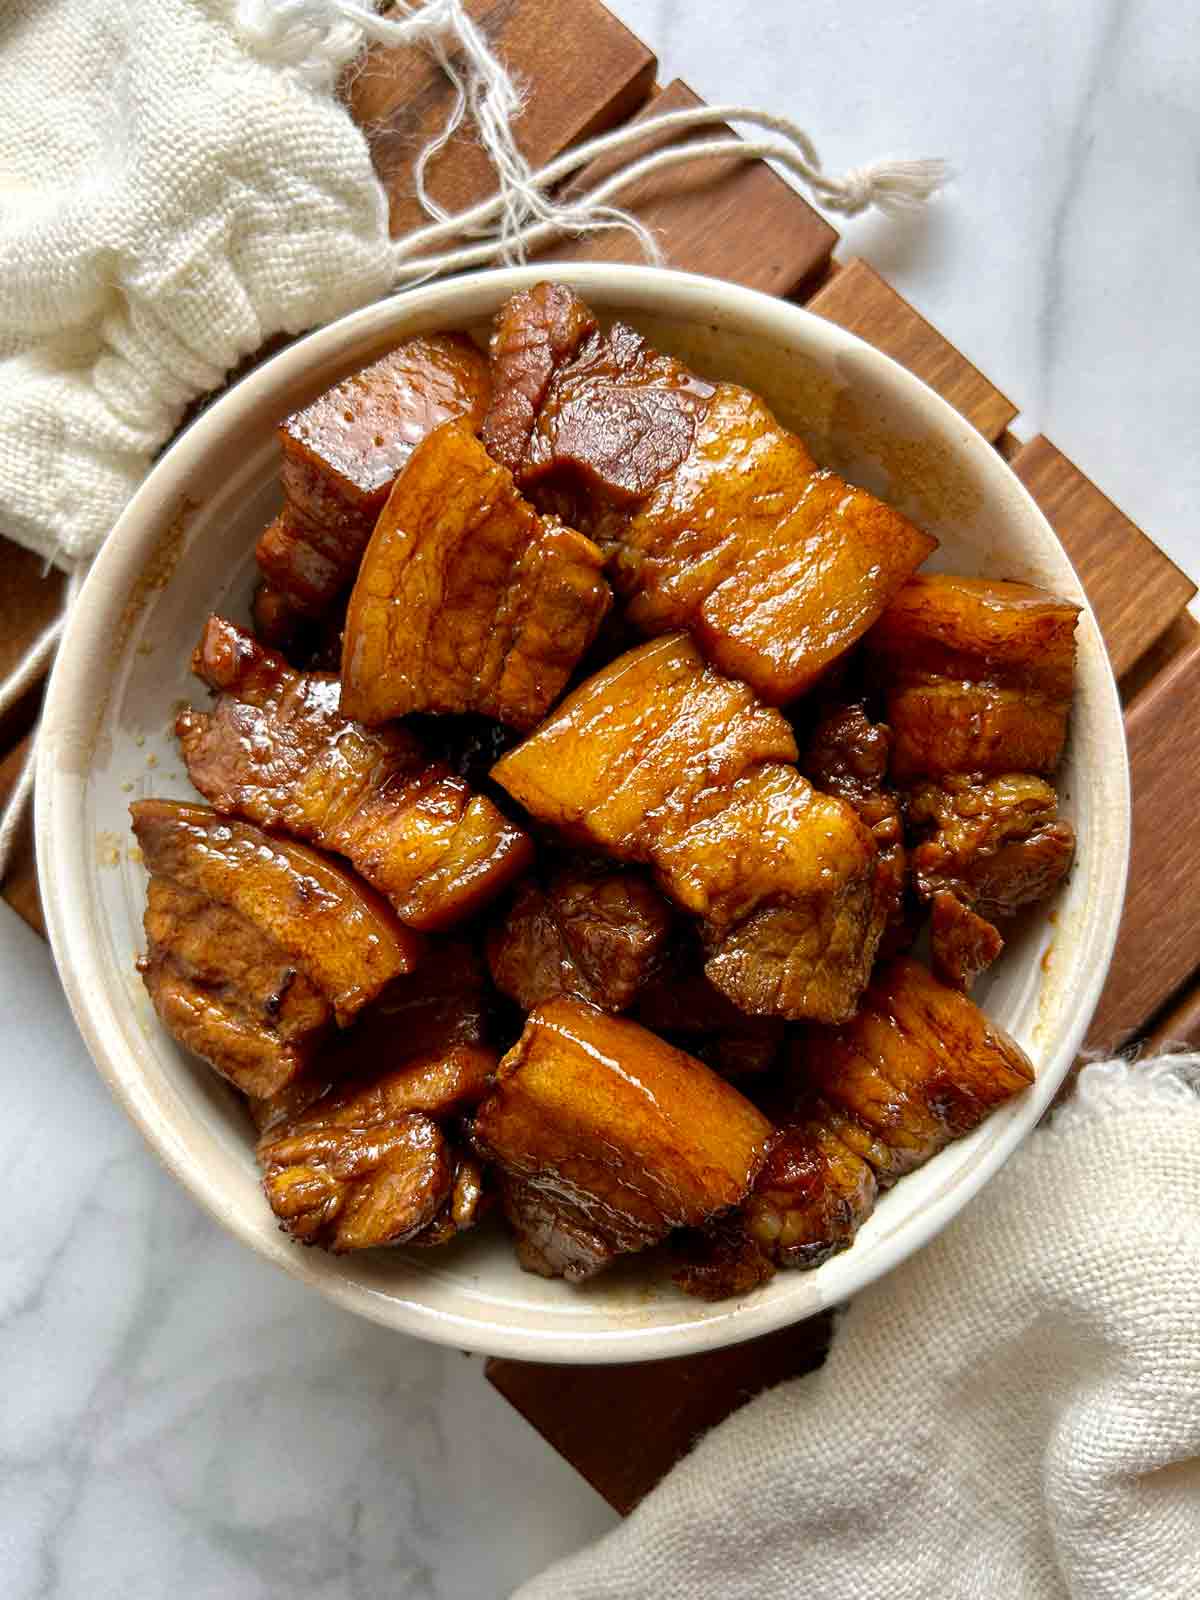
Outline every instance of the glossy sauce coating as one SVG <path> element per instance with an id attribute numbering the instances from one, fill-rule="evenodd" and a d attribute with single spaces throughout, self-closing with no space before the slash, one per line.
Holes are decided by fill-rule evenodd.
<path id="1" fill-rule="evenodd" d="M 342 715 L 340 682 L 329 674 L 300 674 L 231 623 L 215 616 L 209 620 L 192 665 L 220 695 L 212 712 L 185 711 L 177 717 L 176 730 L 193 784 L 219 808 L 343 854 L 389 900 L 401 920 L 420 929 L 441 930 L 473 912 L 520 874 L 533 855 L 527 835 L 444 767 L 429 761 L 419 741 L 401 727 L 369 730 Z"/>
<path id="2" fill-rule="evenodd" d="M 452 422 L 436 430 L 417 450 L 394 486 L 363 559 L 347 613 L 342 662 L 343 701 L 348 713 L 372 726 L 415 711 L 480 713 L 524 731 L 536 725 L 561 693 L 571 672 L 592 642 L 611 601 L 600 551 L 579 533 L 538 515 L 517 493 L 510 472 L 493 462 L 466 428 Z"/>
<path id="3" fill-rule="evenodd" d="M 753 1106 L 706 1067 L 637 1025 L 573 1000 L 557 999 L 531 1012 L 520 1041 L 501 1063 L 496 1089 L 475 1115 L 475 1144 L 510 1177 L 536 1190 L 548 1206 L 561 1199 L 595 1234 L 622 1250 L 644 1248 L 678 1225 L 694 1225 L 743 1199 L 765 1156 L 772 1126 Z"/>
<path id="4" fill-rule="evenodd" d="M 338 1023 L 345 1026 L 390 980 L 413 967 L 421 953 L 421 940 L 400 925 L 383 900 L 324 856 L 302 845 L 269 837 L 255 827 L 222 816 L 205 805 L 146 799 L 130 806 L 134 829 L 151 877 L 160 875 L 232 909 L 283 949 L 332 1004 Z"/>
<path id="5" fill-rule="evenodd" d="M 748 688 L 708 668 L 686 635 L 670 635 L 631 652 L 582 685 L 533 736 L 496 763 L 493 776 L 536 816 L 578 840 L 623 859 L 649 863 L 665 893 L 704 922 L 708 978 L 745 1012 L 838 1020 L 850 1014 L 868 975 L 886 914 L 875 842 L 848 804 L 815 791 L 790 762 L 797 752 L 791 730 L 780 714 L 760 703 Z"/>
<path id="6" fill-rule="evenodd" d="M 1053 772 L 1062 754 L 1072 693 L 1077 605 L 1028 585 L 934 574 L 911 578 L 866 638 L 876 678 L 885 694 L 887 719 L 893 730 L 892 776 L 898 782 L 948 773 Z"/>

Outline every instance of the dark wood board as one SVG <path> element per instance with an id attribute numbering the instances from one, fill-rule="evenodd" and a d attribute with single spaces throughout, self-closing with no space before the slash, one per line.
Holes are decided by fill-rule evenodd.
<path id="1" fill-rule="evenodd" d="M 824 273 L 838 234 L 787 182 L 762 162 L 748 163 L 713 157 L 692 165 L 652 174 L 625 187 L 613 202 L 635 213 L 655 234 L 667 265 L 725 279 L 775 295 L 792 295 Z M 546 261 L 627 261 L 641 259 L 638 244 L 625 232 L 607 232 L 575 240 L 561 240 L 544 251 Z M 669 111 L 694 108 L 704 104 L 685 83 L 676 79 L 654 98 L 634 122 Z M 720 125 L 680 137 L 657 133 L 619 159 L 636 158 L 666 145 L 720 137 L 731 130 Z M 619 158 L 601 158 L 582 171 L 563 191 L 571 195 L 585 192 L 614 170 Z"/>
<path id="2" fill-rule="evenodd" d="M 1039 435 L 1018 451 L 1010 463 L 1064 542 L 1100 622 L 1116 676 L 1122 677 L 1168 628 L 1196 593 L 1196 585 L 1044 436 Z"/>
<path id="3" fill-rule="evenodd" d="M 597 0 L 467 0 L 466 9 L 519 83 L 528 87 L 525 109 L 514 127 L 519 148 L 533 167 L 541 166 L 574 144 L 625 121 L 639 107 L 654 86 L 655 55 Z M 396 238 L 428 222 L 415 196 L 412 169 L 416 153 L 442 128 L 454 98 L 448 79 L 423 51 L 374 47 L 350 79 L 345 92 L 352 115 L 368 138 L 373 162 L 389 198 L 391 233 Z M 469 125 L 456 133 L 428 170 L 431 197 L 453 214 L 488 197 L 494 189 L 491 167 Z"/>

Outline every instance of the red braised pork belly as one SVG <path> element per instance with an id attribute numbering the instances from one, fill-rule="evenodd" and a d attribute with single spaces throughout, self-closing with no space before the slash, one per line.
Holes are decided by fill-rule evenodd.
<path id="1" fill-rule="evenodd" d="M 478 713 L 524 731 L 535 726 L 561 694 L 572 671 L 591 644 L 612 601 L 600 551 L 592 542 L 554 518 L 542 518 L 517 492 L 507 469 L 494 463 L 467 429 L 451 422 L 436 430 L 415 452 L 394 486 L 363 559 L 347 613 L 342 660 L 343 704 L 347 713 L 371 726 L 413 712 Z"/>
<path id="2" fill-rule="evenodd" d="M 177 717 L 176 730 L 192 782 L 218 809 L 347 856 L 364 878 L 388 899 L 403 923 L 436 932 L 470 915 L 521 874 L 533 858 L 529 836 L 442 764 L 430 762 L 420 741 L 400 726 L 370 731 L 341 714 L 339 679 L 328 674 L 301 674 L 232 623 L 212 617 L 193 659 L 194 670 L 218 695 L 212 711 L 185 710 Z"/>

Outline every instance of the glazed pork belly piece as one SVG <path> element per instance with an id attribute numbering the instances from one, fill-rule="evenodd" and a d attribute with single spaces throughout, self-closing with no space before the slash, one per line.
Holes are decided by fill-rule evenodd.
<path id="1" fill-rule="evenodd" d="M 879 869 L 887 911 L 882 950 L 889 955 L 911 943 L 914 931 L 909 927 L 905 904 L 908 881 L 908 853 L 905 848 L 903 819 L 897 794 L 888 786 L 888 766 L 891 743 L 890 728 L 869 718 L 862 701 L 826 705 L 800 758 L 801 769 L 816 787 L 849 803 L 872 833 L 879 853 Z"/>
<path id="2" fill-rule="evenodd" d="M 581 846 L 652 867 L 660 888 L 681 907 L 702 919 L 709 979 L 744 1012 L 839 1021 L 851 1014 L 870 971 L 886 914 L 875 841 L 849 805 L 815 790 L 794 766 L 797 746 L 783 715 L 760 702 L 749 687 L 724 677 L 704 662 L 686 635 L 664 636 L 630 652 L 581 685 L 534 734 L 496 764 L 492 776 L 533 815 Z"/>
<path id="3" fill-rule="evenodd" d="M 219 695 L 211 711 L 184 710 L 177 718 L 176 729 L 192 784 L 219 809 L 346 856 L 409 926 L 436 932 L 472 914 L 524 871 L 533 858 L 529 836 L 442 765 L 430 762 L 420 741 L 402 727 L 368 730 L 341 714 L 339 681 L 329 674 L 301 674 L 230 621 L 211 617 L 193 659 L 193 669 Z"/>
<path id="4" fill-rule="evenodd" d="M 274 1125 L 258 1144 L 257 1156 L 264 1173 L 263 1188 L 282 1229 L 301 1243 L 321 1246 L 335 1253 L 407 1243 L 442 1244 L 474 1224 L 483 1194 L 483 1173 L 476 1156 L 455 1144 L 435 1119 L 419 1108 L 420 1096 L 413 1093 L 413 1071 L 385 1072 L 365 1085 L 354 1083 L 334 1090 L 300 1114 Z"/>
<path id="5" fill-rule="evenodd" d="M 877 969 L 854 1018 L 838 1027 L 810 1027 L 801 1031 L 794 1045 L 793 1072 L 844 1117 L 837 1119 L 834 1131 L 872 1166 L 884 1186 L 928 1160 L 948 1143 L 974 1130 L 992 1111 L 1033 1082 L 1033 1069 L 1021 1048 L 967 997 L 939 981 L 913 958 L 901 957 Z"/>
<path id="6" fill-rule="evenodd" d="M 674 1278 L 686 1291 L 712 1300 L 746 1292 L 779 1268 L 813 1268 L 848 1247 L 873 1208 L 878 1193 L 981 1124 L 991 1112 L 1033 1083 L 1033 1069 L 1020 1047 L 964 995 L 941 983 L 919 962 L 903 956 L 878 968 L 856 1017 L 837 1028 L 813 1026 L 801 1030 L 793 1045 L 788 1092 L 792 1100 L 750 1195 L 737 1210 L 679 1241 L 684 1260 Z"/>
<path id="7" fill-rule="evenodd" d="M 506 915 L 488 931 L 487 959 L 494 983 L 526 1012 L 559 995 L 573 996 L 612 1013 L 627 1009 L 653 974 L 663 955 L 673 919 L 669 905 L 638 871 L 608 869 L 588 863 L 570 863 L 556 870 L 544 885 L 532 879 L 522 882 Z"/>
<path id="8" fill-rule="evenodd" d="M 1073 826 L 1057 816 L 1058 798 L 1053 786 L 1032 773 L 1007 773 L 988 778 L 981 774 L 957 774 L 917 784 L 904 797 L 909 825 L 921 839 L 912 852 L 915 887 L 932 908 L 931 937 L 935 971 L 964 989 L 999 955 L 1004 940 L 993 924 L 1050 895 L 1069 870 L 1076 846 Z"/>
<path id="9" fill-rule="evenodd" d="M 493 399 L 483 426 L 482 440 L 491 457 L 516 474 L 525 462 L 533 429 L 550 381 L 560 366 L 572 360 L 586 338 L 596 330 L 597 323 L 589 308 L 568 289 L 555 283 L 540 283 L 511 297 L 497 314 L 489 344 L 490 369 L 493 376 Z"/>
<path id="10" fill-rule="evenodd" d="M 493 341 L 493 405 L 483 429 L 529 494 L 599 540 L 608 551 L 614 583 L 628 602 L 628 618 L 646 634 L 689 628 L 707 657 L 723 671 L 746 680 L 770 703 L 781 704 L 804 692 L 871 624 L 937 542 L 879 500 L 817 466 L 799 438 L 782 427 L 758 397 L 735 385 L 709 383 L 620 323 L 602 334 L 588 310 L 561 288 L 543 286 L 501 308 Z M 536 352 L 536 372 L 505 354 L 527 345 Z M 556 340 L 545 331 L 548 321 L 572 334 Z"/>
<path id="11" fill-rule="evenodd" d="M 517 492 L 508 469 L 495 463 L 465 427 L 449 422 L 420 444 L 393 488 L 362 561 L 347 614 L 342 660 L 343 704 L 348 714 L 371 726 L 412 712 L 479 713 L 522 731 L 535 727 L 561 694 L 572 671 L 591 644 L 612 600 L 598 547 L 554 518 L 542 518 Z"/>
<path id="12" fill-rule="evenodd" d="M 579 1282 L 599 1271 L 617 1255 L 642 1250 L 678 1227 L 695 1226 L 744 1199 L 766 1155 L 773 1128 L 758 1110 L 708 1068 L 629 1020 L 612 1017 L 579 1001 L 559 998 L 532 1011 L 520 1040 L 501 1063 L 495 1088 L 476 1113 L 473 1138 L 479 1154 L 501 1167 L 506 1212 L 517 1233 L 518 1255 L 526 1269 Z"/>
<path id="13" fill-rule="evenodd" d="M 268 642 L 283 644 L 299 619 L 319 617 L 350 584 L 391 486 L 418 443 L 443 422 L 458 417 L 477 432 L 490 402 L 490 382 L 486 359 L 467 336 L 457 334 L 430 334 L 409 339 L 371 365 L 345 379 L 286 420 L 279 429 L 284 507 L 260 538 L 256 553 L 263 583 L 256 601 L 256 624 Z"/>
<path id="14" fill-rule="evenodd" d="M 890 774 L 897 783 L 961 773 L 1054 772 L 1062 754 L 1073 689 L 1075 630 L 1080 606 L 1029 585 L 935 574 L 910 578 L 869 634 L 865 643 L 893 734 Z"/>
<path id="15" fill-rule="evenodd" d="M 777 1268 L 813 1269 L 848 1247 L 873 1209 L 879 1184 L 870 1165 L 838 1137 L 816 1104 L 810 1115 L 794 1115 L 778 1132 L 749 1197 L 738 1210 L 679 1238 L 676 1249 L 684 1259 L 672 1277 L 689 1294 L 712 1301 L 742 1294 L 770 1279 Z"/>
<path id="16" fill-rule="evenodd" d="M 476 948 L 466 941 L 429 936 L 420 969 L 393 980 L 350 1028 L 326 1039 L 308 1067 L 274 1095 L 250 1098 L 249 1110 L 260 1133 L 297 1116 L 334 1089 L 356 1080 L 363 1084 L 386 1071 L 406 1087 L 409 1109 L 443 1118 L 466 1111 L 482 1098 L 496 1063 L 494 1052 L 485 1048 L 490 1032 L 490 1002 L 486 971 Z"/>
<path id="17" fill-rule="evenodd" d="M 207 806 L 147 799 L 131 806 L 132 824 L 151 878 L 145 922 L 148 949 L 138 966 L 158 1014 L 170 1033 L 243 1091 L 260 1097 L 277 1093 L 306 1071 L 333 1021 L 346 1027 L 394 978 L 411 970 L 421 955 L 421 943 L 367 887 L 311 849 L 270 838 L 253 827 L 225 818 Z"/>

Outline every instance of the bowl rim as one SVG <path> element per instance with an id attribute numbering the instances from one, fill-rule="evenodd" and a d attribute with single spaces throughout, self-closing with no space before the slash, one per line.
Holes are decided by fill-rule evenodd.
<path id="1" fill-rule="evenodd" d="M 145 1092 L 142 1070 L 126 1049 L 90 922 L 75 904 L 95 860 L 71 819 L 78 771 L 64 771 L 60 751 L 84 748 L 90 740 L 76 708 L 102 646 L 111 643 L 113 597 L 130 595 L 146 565 L 145 540 L 179 499 L 177 485 L 263 389 L 301 377 L 307 368 L 364 342 L 435 312 L 451 327 L 481 319 L 472 302 L 491 306 L 521 288 L 550 277 L 615 300 L 660 295 L 663 315 L 700 318 L 717 301 L 731 317 L 771 314 L 802 330 L 802 342 L 831 352 L 870 351 L 960 433 L 963 449 L 1006 468 L 994 447 L 923 381 L 866 342 L 800 306 L 718 279 L 644 265 L 547 263 L 498 269 L 435 283 L 370 304 L 296 340 L 221 394 L 171 442 L 131 498 L 94 561 L 66 625 L 46 694 L 36 768 L 35 836 L 39 881 L 50 944 L 70 1008 L 97 1069 L 160 1161 L 216 1220 L 254 1251 L 336 1303 L 387 1326 L 435 1342 L 494 1355 L 552 1363 L 602 1363 L 671 1358 L 736 1344 L 805 1319 L 884 1276 L 940 1232 L 999 1169 L 1043 1115 L 1075 1059 L 1106 979 L 1118 930 L 1127 877 L 1130 827 L 1129 772 L 1122 732 L 1117 815 L 1107 816 L 1114 852 L 1104 904 L 1090 908 L 1072 964 L 1076 1010 L 1054 1053 L 1040 1061 L 1037 1080 L 1012 1117 L 968 1170 L 874 1246 L 856 1273 L 851 1250 L 840 1259 L 849 1265 L 836 1297 L 785 1296 L 729 1302 L 729 1312 L 665 1325 L 616 1329 L 519 1328 L 371 1292 L 370 1287 L 309 1267 L 307 1252 L 294 1247 L 271 1255 L 241 1209 L 223 1198 Z M 1061 542 L 1024 486 L 1009 472 L 1009 487 L 1069 562 Z M 1118 692 L 1101 640 L 1111 721 L 1123 730 Z M 91 616 L 88 597 L 109 607 Z M 1095 627 L 1094 613 L 1084 596 L 1084 612 Z"/>

